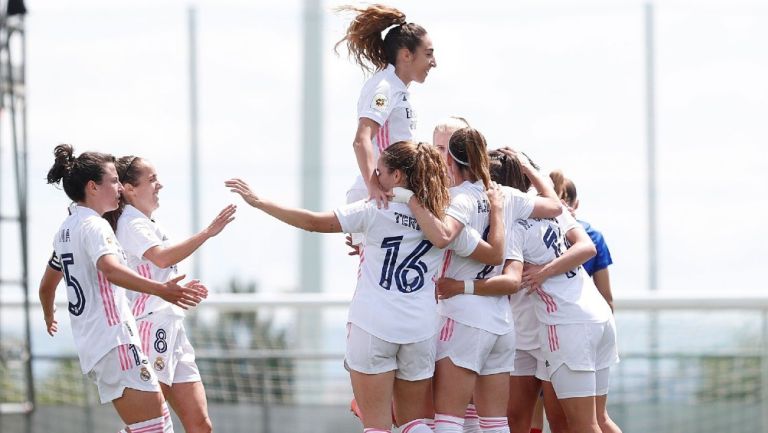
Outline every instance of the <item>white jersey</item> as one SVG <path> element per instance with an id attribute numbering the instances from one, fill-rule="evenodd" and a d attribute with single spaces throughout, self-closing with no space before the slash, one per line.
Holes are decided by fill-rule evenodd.
<path id="1" fill-rule="evenodd" d="M 565 273 L 551 277 L 544 281 L 537 295 L 535 311 L 539 321 L 544 324 L 549 325 L 580 323 L 600 323 L 611 318 L 611 310 L 582 266 L 580 266 Z M 517 220 L 510 238 L 512 243 L 511 254 L 514 259 L 540 265 L 548 263 L 563 254 L 568 246 L 565 234 L 570 230 L 580 226 L 578 222 L 565 210 L 555 219 L 537 219 Z"/>
<path id="2" fill-rule="evenodd" d="M 129 267 L 145 278 L 160 282 L 165 282 L 178 275 L 176 264 L 166 268 L 160 268 L 150 261 L 144 258 L 144 253 L 151 248 L 157 246 L 169 246 L 169 241 L 161 227 L 132 205 L 126 204 L 117 224 L 116 236 L 126 254 L 127 262 Z M 170 314 L 184 317 L 183 310 L 156 296 L 138 292 L 128 291 L 127 296 L 131 304 L 131 309 L 134 316 L 139 319 L 151 314 Z"/>
<path id="3" fill-rule="evenodd" d="M 426 239 L 410 209 L 405 204 L 390 202 L 387 209 L 378 209 L 375 202 L 359 201 L 334 210 L 344 232 L 357 232 L 365 234 L 360 257 L 360 268 L 356 290 L 349 309 L 348 321 L 376 337 L 391 343 L 406 344 L 427 340 L 436 334 L 439 324 L 435 300 L 434 277 L 443 261 L 443 250 L 436 248 Z M 468 255 L 474 250 L 481 237 L 478 232 L 464 231 L 451 246 L 460 254 Z"/>
<path id="4" fill-rule="evenodd" d="M 390 64 L 384 69 L 374 74 L 363 86 L 358 102 L 358 118 L 368 118 L 374 121 L 380 126 L 379 131 L 373 141 L 374 146 L 374 160 L 378 160 L 380 153 L 391 145 L 400 141 L 412 140 L 417 124 L 416 115 L 409 101 L 410 97 L 407 87 L 395 73 L 395 67 Z"/>
<path id="5" fill-rule="evenodd" d="M 513 330 L 509 304 L 506 296 L 487 296 L 465 295 L 461 294 L 439 302 L 438 310 L 441 315 L 468 326 L 485 330 L 498 335 L 503 335 Z M 489 218 L 490 206 L 482 180 L 474 183 L 466 181 L 460 185 L 450 188 L 451 204 L 446 213 L 466 226 L 483 233 L 485 238 L 489 229 Z M 503 266 L 490 266 L 465 257 L 451 256 L 448 261 L 443 276 L 458 280 L 478 280 L 487 278 L 500 270 Z"/>
<path id="6" fill-rule="evenodd" d="M 67 286 L 68 307 L 74 340 L 83 373 L 89 372 L 100 359 L 115 347 L 126 344 L 140 345 L 135 319 L 131 313 L 124 288 L 111 284 L 97 268 L 96 263 L 103 255 L 114 254 L 124 265 L 125 261 L 124 254 L 108 222 L 90 208 L 78 206 L 71 209 L 71 214 L 61 225 L 54 239 L 54 251 Z"/>

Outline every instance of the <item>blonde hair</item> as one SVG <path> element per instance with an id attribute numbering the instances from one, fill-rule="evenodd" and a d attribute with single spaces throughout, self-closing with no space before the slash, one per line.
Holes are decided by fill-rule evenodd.
<path id="1" fill-rule="evenodd" d="M 440 132 L 454 132 L 460 129 L 470 126 L 468 122 L 465 118 L 458 116 L 450 116 L 443 119 L 435 126 L 433 134 Z"/>

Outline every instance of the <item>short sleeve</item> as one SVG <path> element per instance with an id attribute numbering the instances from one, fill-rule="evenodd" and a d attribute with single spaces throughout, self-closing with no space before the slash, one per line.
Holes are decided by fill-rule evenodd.
<path id="1" fill-rule="evenodd" d="M 566 208 L 563 208 L 561 214 L 556 217 L 557 222 L 560 228 L 562 233 L 564 234 L 576 227 L 582 227 Z"/>
<path id="2" fill-rule="evenodd" d="M 55 251 L 53 251 L 51 256 L 48 262 L 48 266 L 52 269 L 58 272 L 62 272 L 61 262 Z"/>
<path id="3" fill-rule="evenodd" d="M 84 244 L 84 248 L 90 260 L 96 265 L 97 261 L 104 255 L 113 254 L 119 257 L 122 257 L 120 246 L 108 222 L 100 217 L 94 217 L 88 219 L 83 228 L 82 232 Z"/>
<path id="4" fill-rule="evenodd" d="M 135 218 L 128 221 L 125 227 L 119 227 L 118 231 L 120 243 L 125 252 L 132 256 L 142 258 L 146 251 L 155 246 L 163 245 L 163 241 L 158 237 L 157 233 L 150 220 L 143 218 Z"/>
<path id="5" fill-rule="evenodd" d="M 368 118 L 376 122 L 381 126 L 387 121 L 396 103 L 393 99 L 393 92 L 390 84 L 386 80 L 382 80 L 375 86 L 365 87 L 361 93 L 358 105 L 358 118 Z"/>
<path id="6" fill-rule="evenodd" d="M 521 262 L 524 262 L 523 250 L 524 250 L 526 234 L 527 230 L 526 229 L 527 222 L 523 219 L 519 219 L 514 221 L 510 230 L 505 247 L 505 260 L 513 260 Z"/>
<path id="7" fill-rule="evenodd" d="M 514 188 L 508 188 L 509 199 L 507 204 L 506 217 L 512 220 L 522 219 L 526 219 L 530 217 L 533 211 L 536 197 L 522 192 Z"/>
<path id="8" fill-rule="evenodd" d="M 334 213 L 339 221 L 343 232 L 348 233 L 366 233 L 374 218 L 377 210 L 375 202 L 370 201 L 360 200 L 335 209 Z"/>
<path id="9" fill-rule="evenodd" d="M 475 229 L 469 226 L 465 226 L 453 241 L 449 244 L 447 248 L 453 250 L 458 256 L 467 257 L 473 253 L 483 236 Z"/>
<path id="10" fill-rule="evenodd" d="M 474 208 L 474 206 L 469 196 L 465 194 L 452 195 L 451 201 L 446 211 L 446 215 L 453 217 L 466 226 L 469 222 L 469 218 Z"/>

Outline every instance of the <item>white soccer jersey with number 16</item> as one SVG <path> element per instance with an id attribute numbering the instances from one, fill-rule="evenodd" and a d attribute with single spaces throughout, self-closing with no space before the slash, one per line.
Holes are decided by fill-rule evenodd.
<path id="1" fill-rule="evenodd" d="M 97 261 L 104 255 L 114 255 L 124 264 L 125 258 L 122 250 L 109 224 L 92 209 L 78 205 L 60 227 L 54 239 L 54 247 L 67 287 L 68 308 L 74 340 L 83 373 L 88 373 L 105 354 L 115 347 L 126 344 L 140 345 L 135 320 L 130 311 L 124 288 L 111 284 L 97 268 Z"/>
<path id="2" fill-rule="evenodd" d="M 359 201 L 334 210 L 344 232 L 360 232 L 366 234 L 361 253 L 359 277 L 354 297 L 350 306 L 348 320 L 372 335 L 392 343 L 405 344 L 422 341 L 434 336 L 438 329 L 438 319 L 435 302 L 434 277 L 443 260 L 443 250 L 436 248 L 426 239 L 407 205 L 390 202 L 387 209 L 378 209 L 375 202 Z M 463 232 L 453 246 L 462 254 L 470 254 L 475 248 L 480 239 L 479 232 Z"/>

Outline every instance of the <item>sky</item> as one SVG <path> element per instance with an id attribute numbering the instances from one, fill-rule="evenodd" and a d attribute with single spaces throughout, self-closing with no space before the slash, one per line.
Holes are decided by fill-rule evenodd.
<path id="1" fill-rule="evenodd" d="M 203 280 L 216 291 L 234 277 L 242 281 L 257 281 L 262 291 L 297 291 L 299 231 L 252 209 L 223 187 L 223 180 L 237 176 L 248 181 L 255 192 L 275 201 L 299 206 L 300 193 L 302 53 L 301 2 L 196 1 L 198 25 L 200 172 L 189 173 L 187 1 L 28 1 L 27 36 L 27 81 L 29 140 L 30 279 L 34 293 L 51 249 L 53 233 L 66 215 L 67 197 L 44 181 L 56 143 L 72 143 L 78 153 L 87 150 L 139 155 L 153 161 L 164 186 L 156 219 L 178 241 L 191 234 L 190 179 L 195 176 L 201 184 L 201 217 L 204 225 L 229 203 L 239 204 L 236 220 L 223 232 L 200 249 Z M 390 3 L 406 12 L 407 20 L 423 25 L 432 37 L 438 66 L 424 83 L 410 86 L 419 124 L 417 138 L 430 142 L 434 123 L 448 115 L 463 115 L 487 137 L 490 148 L 509 146 L 524 150 L 544 169 L 560 168 L 576 183 L 582 204 L 577 215 L 603 232 L 615 262 L 610 269 L 614 295 L 648 290 L 648 245 L 643 4 L 636 1 L 589 2 L 517 1 L 513 2 L 399 1 Z M 768 232 L 762 228 L 768 213 L 768 150 L 768 2 L 685 2 L 657 1 L 655 8 L 659 291 L 754 291 L 764 289 L 763 269 Z M 356 101 L 365 76 L 345 54 L 335 55 L 332 45 L 342 37 L 349 18 L 332 12 L 337 3 L 324 2 L 322 47 L 324 104 L 321 112 L 324 168 L 322 210 L 330 210 L 344 203 L 345 192 L 358 173 L 351 145 L 356 125 Z M 356 260 L 347 256 L 342 235 L 322 235 L 324 270 L 321 280 L 324 291 L 352 293 L 356 279 Z M 0 164 L 2 207 L 7 210 L 11 197 L 10 147 L 4 122 Z M 17 266 L 13 228 L 2 227 L 2 274 L 8 277 Z"/>

